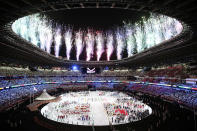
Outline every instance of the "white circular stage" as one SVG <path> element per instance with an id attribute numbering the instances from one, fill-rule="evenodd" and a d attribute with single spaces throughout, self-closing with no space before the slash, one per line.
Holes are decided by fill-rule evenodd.
<path id="1" fill-rule="evenodd" d="M 115 125 L 128 123 L 141 120 L 142 119 L 152 114 L 152 110 L 149 106 L 134 98 L 127 95 L 127 94 L 115 92 L 95 91 L 85 91 L 81 92 L 74 92 L 68 93 L 61 95 L 61 100 L 57 102 L 52 102 L 48 104 L 41 109 L 41 114 L 45 117 L 51 120 L 58 122 L 77 125 L 93 126 L 100 126 Z"/>

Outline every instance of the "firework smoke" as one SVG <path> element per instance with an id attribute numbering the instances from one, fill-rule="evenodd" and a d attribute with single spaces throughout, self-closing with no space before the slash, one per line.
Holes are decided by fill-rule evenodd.
<path id="1" fill-rule="evenodd" d="M 113 39 L 113 35 L 112 34 L 108 34 L 107 37 L 107 41 L 106 45 L 107 49 L 107 61 L 109 61 L 114 49 L 114 45 L 113 44 L 114 40 Z"/>
<path id="2" fill-rule="evenodd" d="M 96 39 L 96 47 L 97 61 L 99 61 L 101 57 L 101 56 L 104 51 L 104 39 L 102 33 L 97 31 L 96 34 L 95 41 Z"/>
<path id="3" fill-rule="evenodd" d="M 73 30 L 70 29 L 66 30 L 66 31 L 64 35 L 65 42 L 66 48 L 66 54 L 67 60 L 70 60 L 70 52 L 72 48 L 72 41 L 73 43 L 72 35 L 72 31 Z"/>
<path id="4" fill-rule="evenodd" d="M 83 39 L 83 35 L 81 31 L 79 31 L 75 33 L 75 39 L 76 53 L 76 57 L 77 61 L 79 61 L 79 57 L 82 51 L 84 46 L 83 41 L 82 37 Z"/>
<path id="5" fill-rule="evenodd" d="M 86 37 L 85 36 L 86 48 L 86 55 L 87 53 L 86 61 L 90 61 L 92 56 L 94 52 L 94 34 L 89 30 Z"/>

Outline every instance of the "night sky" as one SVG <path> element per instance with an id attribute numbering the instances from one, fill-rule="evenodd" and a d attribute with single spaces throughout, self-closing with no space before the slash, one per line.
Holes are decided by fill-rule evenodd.
<path id="1" fill-rule="evenodd" d="M 123 25 L 123 21 L 129 21 L 133 23 L 140 20 L 142 16 L 149 16 L 149 13 L 133 11 L 128 10 L 116 9 L 71 9 L 73 10 L 68 10 L 52 12 L 45 13 L 45 14 L 48 18 L 57 22 L 60 24 L 70 25 L 74 27 L 74 29 L 83 28 L 81 29 L 85 28 L 86 29 L 87 27 L 95 29 L 105 30 L 106 29 L 110 29 L 117 26 L 121 26 Z"/>

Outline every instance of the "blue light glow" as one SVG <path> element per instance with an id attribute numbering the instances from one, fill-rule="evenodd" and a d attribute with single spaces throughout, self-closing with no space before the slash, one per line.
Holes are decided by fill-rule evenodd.
<path id="1" fill-rule="evenodd" d="M 79 70 L 77 65 L 73 65 L 72 68 L 73 71 L 75 71 Z"/>

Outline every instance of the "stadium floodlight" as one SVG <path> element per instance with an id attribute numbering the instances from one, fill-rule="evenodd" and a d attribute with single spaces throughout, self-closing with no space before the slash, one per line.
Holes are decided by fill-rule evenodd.
<path id="1" fill-rule="evenodd" d="M 73 71 L 78 71 L 79 70 L 77 65 L 73 65 L 72 68 Z"/>

